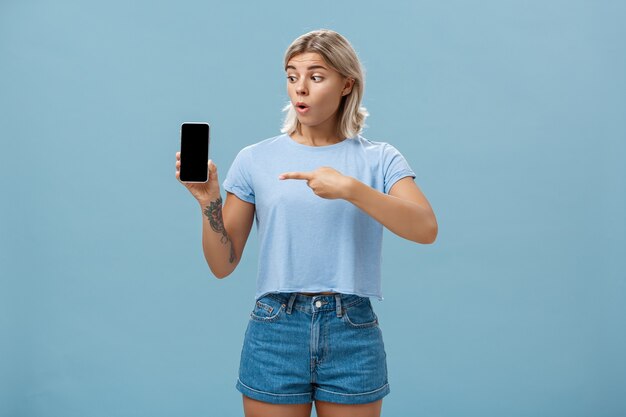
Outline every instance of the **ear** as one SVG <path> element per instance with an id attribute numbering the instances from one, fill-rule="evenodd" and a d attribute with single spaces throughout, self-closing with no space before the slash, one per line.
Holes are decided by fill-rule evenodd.
<path id="1" fill-rule="evenodd" d="M 344 88 L 342 92 L 342 96 L 348 95 L 352 90 L 355 80 L 352 78 L 347 78 Z"/>

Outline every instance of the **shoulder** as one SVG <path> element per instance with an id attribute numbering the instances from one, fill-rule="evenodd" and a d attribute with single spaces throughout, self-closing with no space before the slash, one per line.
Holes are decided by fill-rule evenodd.
<path id="1" fill-rule="evenodd" d="M 285 135 L 281 134 L 272 137 L 263 139 L 254 143 L 245 146 L 238 152 L 243 156 L 265 152 L 275 150 L 276 146 L 281 146 L 281 140 Z"/>
<path id="2" fill-rule="evenodd" d="M 371 153 L 381 157 L 398 152 L 396 148 L 391 144 L 389 142 L 377 140 L 372 140 L 365 137 L 359 134 L 352 139 L 365 151 L 368 153 Z"/>

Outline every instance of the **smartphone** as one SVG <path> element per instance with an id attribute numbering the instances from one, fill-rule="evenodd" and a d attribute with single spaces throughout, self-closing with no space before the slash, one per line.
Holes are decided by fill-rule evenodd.
<path id="1" fill-rule="evenodd" d="M 193 182 L 200 183 L 208 181 L 208 167 L 209 153 L 210 131 L 209 124 L 204 122 L 185 122 L 181 124 L 180 135 L 181 139 L 180 150 L 180 167 L 179 180 L 185 182 Z"/>

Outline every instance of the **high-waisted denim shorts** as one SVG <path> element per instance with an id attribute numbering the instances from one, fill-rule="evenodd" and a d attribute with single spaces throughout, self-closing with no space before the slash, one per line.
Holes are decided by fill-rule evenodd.
<path id="1" fill-rule="evenodd" d="M 347 404 L 359 404 L 379 400 L 390 392 L 387 375 L 386 355 L 381 330 L 369 298 L 350 294 L 306 295 L 299 293 L 270 293 L 257 300 L 251 313 L 244 339 L 236 388 L 244 395 L 262 401 L 280 404 L 306 403 L 316 400 Z"/>

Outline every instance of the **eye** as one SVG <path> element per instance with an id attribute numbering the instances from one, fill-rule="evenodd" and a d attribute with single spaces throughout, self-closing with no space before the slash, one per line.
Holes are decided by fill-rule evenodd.
<path id="1" fill-rule="evenodd" d="M 320 82 L 323 78 L 324 77 L 318 76 L 312 76 L 312 78 L 319 78 L 320 80 Z"/>
<path id="2" fill-rule="evenodd" d="M 293 76 L 287 76 L 287 79 L 290 81 L 294 81 L 291 79 L 296 77 Z"/>

